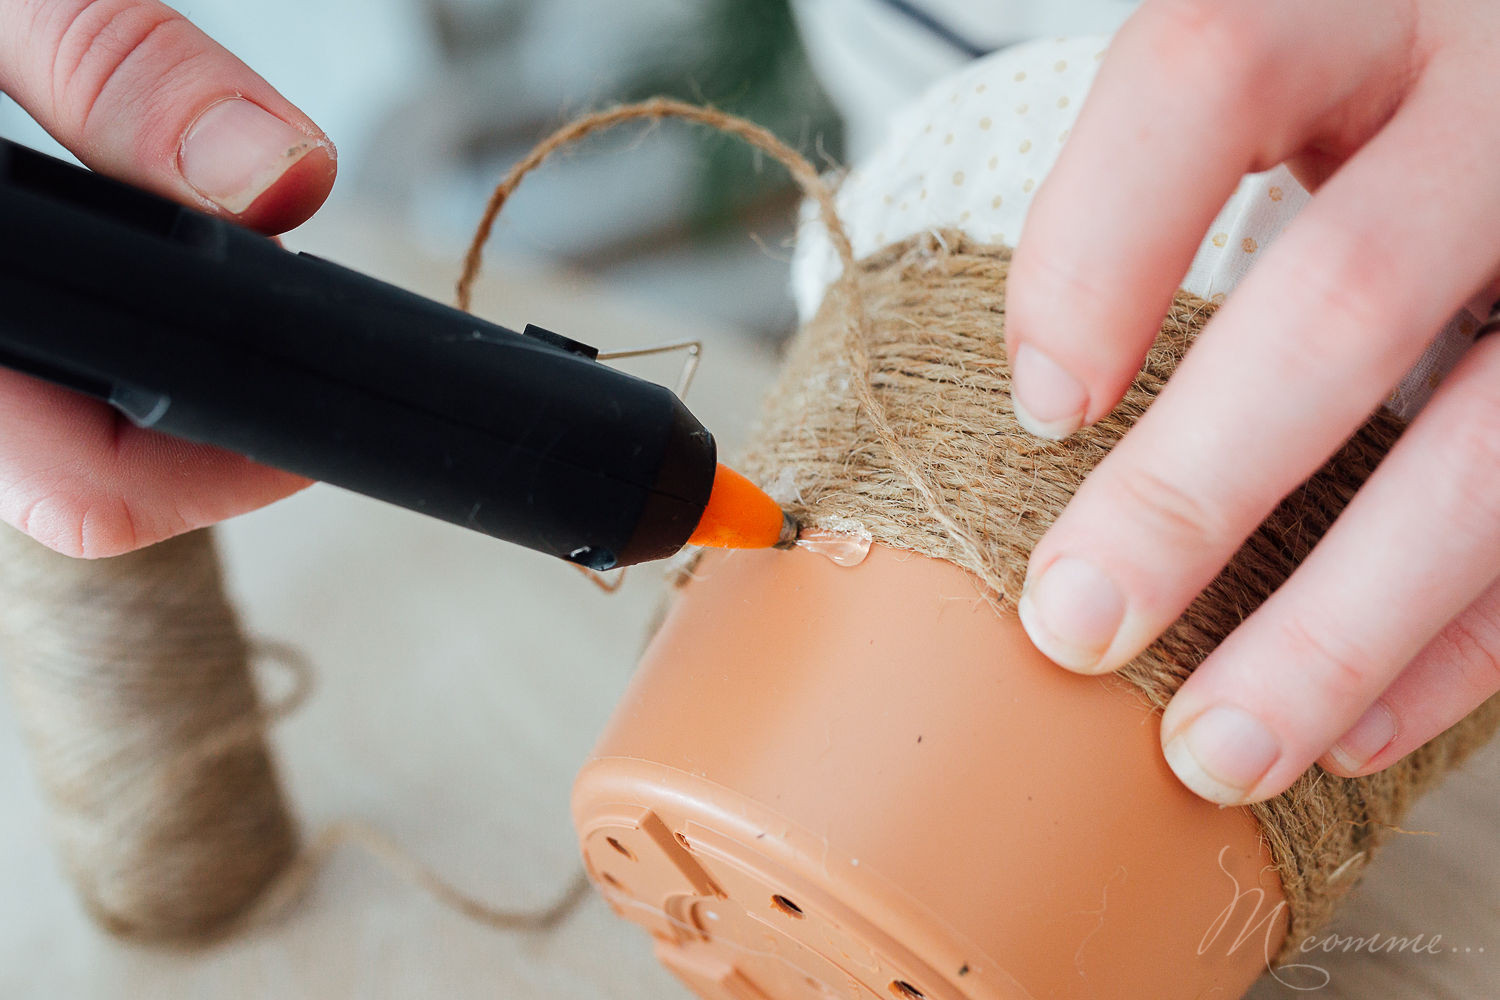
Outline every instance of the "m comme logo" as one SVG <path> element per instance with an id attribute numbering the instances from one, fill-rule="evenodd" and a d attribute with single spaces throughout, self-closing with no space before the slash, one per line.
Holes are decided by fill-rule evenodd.
<path id="1" fill-rule="evenodd" d="M 1259 940 L 1268 973 L 1279 984 L 1296 991 L 1315 991 L 1328 986 L 1333 977 L 1328 968 L 1310 961 L 1274 964 L 1276 938 L 1287 903 L 1282 899 L 1269 906 L 1266 891 L 1258 886 L 1243 888 L 1224 863 L 1227 845 L 1219 852 L 1218 863 L 1232 887 L 1232 898 L 1209 925 L 1199 943 L 1198 954 L 1203 955 L 1222 941 L 1227 944 L 1227 954 L 1233 954 L 1248 943 Z M 1363 935 L 1338 934 L 1308 935 L 1297 944 L 1296 951 L 1305 956 L 1360 953 L 1372 955 L 1401 953 L 1422 956 L 1484 953 L 1484 947 L 1461 947 L 1443 944 L 1442 934 L 1399 935 L 1378 933 Z"/>

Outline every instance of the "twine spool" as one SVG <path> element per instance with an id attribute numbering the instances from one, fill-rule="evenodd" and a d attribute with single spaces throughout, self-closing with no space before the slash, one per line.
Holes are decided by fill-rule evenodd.
<path id="1" fill-rule="evenodd" d="M 84 904 L 104 927 L 118 935 L 146 940 L 190 942 L 212 937 L 229 927 L 290 862 L 297 850 L 296 835 L 263 734 L 264 718 L 250 674 L 249 648 L 223 589 L 221 568 L 210 532 L 200 530 L 112 560 L 82 561 L 60 555 L 7 527 L 0 531 L 0 658 L 44 793 L 57 848 Z"/>
<path id="2" fill-rule="evenodd" d="M 1086 476 L 1151 403 L 1215 307 L 1195 296 L 1179 292 L 1141 372 L 1114 413 L 1063 442 L 1040 441 L 1019 428 L 1009 402 L 1009 373 L 1003 345 L 1008 248 L 982 245 L 957 232 L 941 232 L 895 244 L 858 263 L 851 295 L 847 273 L 794 342 L 742 467 L 749 476 L 773 487 L 806 524 L 867 531 L 876 542 L 957 563 L 983 582 L 1000 612 L 1014 614 L 1029 554 Z M 1251 806 L 1276 862 L 1292 914 L 1282 959 L 1326 922 L 1378 846 L 1423 791 L 1491 737 L 1500 719 L 1498 696 L 1433 741 L 1381 773 L 1347 780 L 1313 767 L 1278 797 Z M 1286 578 L 1311 549 L 1400 435 L 1401 420 L 1380 410 L 1321 470 L 1282 503 L 1227 567 L 1162 638 L 1120 672 L 1152 705 L 1161 709 L 1195 667 Z"/>
<path id="3" fill-rule="evenodd" d="M 228 600 L 211 531 L 196 531 L 123 556 L 89 562 L 59 555 L 10 528 L 0 528 L 0 659 L 48 806 L 50 823 L 64 865 L 87 909 L 106 930 L 122 937 L 159 943 L 202 945 L 277 916 L 303 893 L 337 848 L 353 844 L 399 878 L 472 922 L 507 932 L 548 932 L 570 917 L 587 891 L 581 871 L 545 907 L 516 909 L 496 907 L 453 885 L 375 827 L 354 819 L 331 822 L 302 847 L 264 736 L 268 725 L 296 709 L 306 694 L 309 677 L 293 651 L 279 653 L 299 683 L 274 705 L 259 700 L 251 672 L 252 649 Z"/>

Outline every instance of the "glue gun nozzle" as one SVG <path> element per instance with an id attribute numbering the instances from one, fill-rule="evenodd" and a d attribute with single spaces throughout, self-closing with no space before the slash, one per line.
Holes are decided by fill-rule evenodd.
<path id="1" fill-rule="evenodd" d="M 709 500 L 700 521 L 687 543 L 707 547 L 757 549 L 790 547 L 796 540 L 799 525 L 773 499 L 748 479 L 721 463 L 717 468 Z"/>
<path id="2" fill-rule="evenodd" d="M 783 519 L 781 531 L 777 541 L 773 547 L 777 549 L 790 549 L 795 547 L 800 531 L 800 526 L 797 520 L 788 512 L 783 510 L 782 515 Z"/>

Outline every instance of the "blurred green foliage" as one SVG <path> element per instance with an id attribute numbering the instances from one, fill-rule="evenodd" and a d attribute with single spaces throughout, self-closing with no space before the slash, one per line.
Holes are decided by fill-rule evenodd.
<path id="1" fill-rule="evenodd" d="M 702 0 L 700 26 L 695 38 L 664 39 L 655 57 L 631 87 L 630 99 L 666 95 L 714 106 L 757 122 L 805 154 L 822 169 L 825 157 L 839 158 L 842 153 L 842 126 L 832 104 L 820 87 L 806 58 L 788 0 Z M 733 221 L 742 210 L 791 186 L 787 173 L 739 140 L 704 129 L 693 130 L 701 161 L 691 209 L 694 228 L 700 231 L 716 229 Z"/>

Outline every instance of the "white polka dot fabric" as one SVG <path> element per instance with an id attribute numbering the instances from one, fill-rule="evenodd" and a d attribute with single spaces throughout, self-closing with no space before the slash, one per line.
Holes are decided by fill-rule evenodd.
<path id="1" fill-rule="evenodd" d="M 933 85 L 921 98 L 892 115 L 885 140 L 845 177 L 836 199 L 857 258 L 930 229 L 956 228 L 980 241 L 1015 246 L 1033 196 L 1060 153 L 1107 46 L 1107 35 L 1029 42 L 978 60 Z M 1210 227 L 1181 287 L 1210 300 L 1229 294 L 1310 197 L 1284 166 L 1245 177 Z M 1386 401 L 1401 416 L 1413 417 L 1470 343 L 1478 321 L 1467 309 L 1445 327 Z M 800 317 L 810 319 L 840 268 L 811 204 L 804 206 L 802 228 L 791 274 Z"/>

